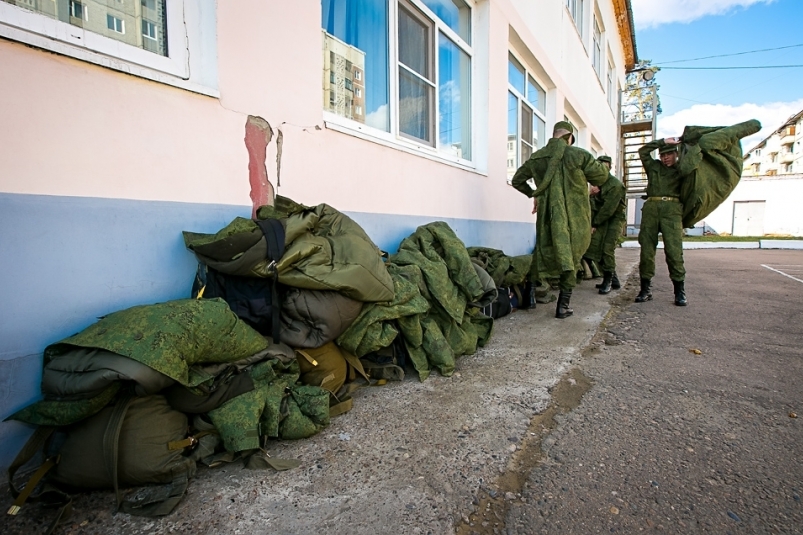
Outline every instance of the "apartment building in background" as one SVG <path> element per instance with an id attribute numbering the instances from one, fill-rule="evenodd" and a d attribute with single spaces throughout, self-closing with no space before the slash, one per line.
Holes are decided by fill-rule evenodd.
<path id="1" fill-rule="evenodd" d="M 792 116 L 773 132 L 745 153 L 743 173 L 741 180 L 728 199 L 699 225 L 709 227 L 718 233 L 740 236 L 763 236 L 768 235 L 803 236 L 803 220 L 800 216 L 799 200 L 803 197 L 803 110 Z"/>

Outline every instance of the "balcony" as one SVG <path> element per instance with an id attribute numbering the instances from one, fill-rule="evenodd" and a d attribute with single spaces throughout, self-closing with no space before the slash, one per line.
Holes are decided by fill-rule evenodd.
<path id="1" fill-rule="evenodd" d="M 791 152 L 784 152 L 779 155 L 780 162 L 783 163 L 792 163 L 796 158 L 796 154 L 790 151 Z"/>
<path id="2" fill-rule="evenodd" d="M 780 133 L 780 141 L 782 145 L 788 145 L 794 143 L 796 134 L 796 130 L 795 126 L 790 126 L 783 129 Z"/>

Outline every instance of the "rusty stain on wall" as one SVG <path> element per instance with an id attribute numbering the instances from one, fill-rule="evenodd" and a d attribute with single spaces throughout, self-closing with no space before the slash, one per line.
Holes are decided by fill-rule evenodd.
<path id="1" fill-rule="evenodd" d="M 252 218 L 256 220 L 256 211 L 261 206 L 274 204 L 275 190 L 268 178 L 267 168 L 265 164 L 267 148 L 273 136 L 273 130 L 268 122 L 261 117 L 249 115 L 245 127 L 245 142 L 249 157 L 249 167 L 250 196 L 252 203 Z"/>

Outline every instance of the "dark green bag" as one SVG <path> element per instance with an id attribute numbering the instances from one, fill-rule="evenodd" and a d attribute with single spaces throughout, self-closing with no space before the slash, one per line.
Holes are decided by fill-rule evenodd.
<path id="1" fill-rule="evenodd" d="M 169 406 L 163 395 L 136 397 L 126 393 L 119 396 L 116 402 L 90 417 L 66 428 L 40 427 L 9 468 L 9 483 L 14 497 L 23 496 L 14 503 L 17 511 L 35 485 L 49 469 L 45 482 L 67 490 L 96 489 L 115 489 L 118 508 L 127 513 L 139 516 L 159 516 L 169 514 L 181 500 L 196 469 L 195 461 L 184 455 L 184 449 L 194 444 L 197 440 L 190 436 L 187 417 Z M 43 447 L 48 459 L 21 492 L 13 483 L 14 473 Z M 147 485 L 122 500 L 119 490 L 119 486 L 138 486 Z"/>

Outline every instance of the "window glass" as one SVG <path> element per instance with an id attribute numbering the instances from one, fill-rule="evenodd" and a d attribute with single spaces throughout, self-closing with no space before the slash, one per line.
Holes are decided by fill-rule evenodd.
<path id="1" fill-rule="evenodd" d="M 509 80 L 509 84 L 515 88 L 520 93 L 524 96 L 525 90 L 525 73 L 524 69 L 518 61 L 511 55 L 509 58 L 509 66 L 508 70 Z"/>
<path id="2" fill-rule="evenodd" d="M 594 16 L 593 21 L 593 63 L 594 69 L 599 79 L 601 79 L 602 75 L 601 45 L 602 41 L 601 31 L 596 16 Z"/>
<path id="3" fill-rule="evenodd" d="M 508 96 L 508 126 L 507 130 L 508 180 L 510 180 L 517 169 L 518 155 L 517 147 L 518 143 L 518 111 L 519 101 L 516 95 L 509 91 Z"/>
<path id="4" fill-rule="evenodd" d="M 399 13 L 399 61 L 403 64 L 423 77 L 430 78 L 429 71 L 429 37 L 430 31 L 428 26 L 420 21 L 415 16 L 405 9 L 400 8 Z"/>
<path id="5" fill-rule="evenodd" d="M 324 92 L 331 91 L 335 93 L 335 103 L 329 105 L 328 110 L 346 116 L 346 101 L 354 97 L 345 90 L 345 79 L 349 78 L 354 82 L 359 81 L 364 97 L 364 115 L 347 117 L 384 131 L 390 131 L 389 88 L 388 2 L 365 0 L 322 0 L 322 27 L 324 31 L 324 69 L 336 72 L 334 87 L 324 87 Z M 346 61 L 351 62 L 352 70 L 347 72 Z M 325 73 L 324 80 L 330 79 Z"/>
<path id="6" fill-rule="evenodd" d="M 422 142 L 452 159 L 471 159 L 472 97 L 472 50 L 470 46 L 472 15 L 470 6 L 463 0 L 322 0 L 322 19 L 324 47 L 324 109 L 389 133 L 398 140 L 404 138 Z M 365 118 L 361 119 L 358 110 L 363 111 Z"/>
<path id="7" fill-rule="evenodd" d="M 50 0 L 35 2 L 14 0 L 0 0 L 5 3 L 22 6 L 52 19 L 80 27 L 86 30 L 162 56 L 168 56 L 167 33 L 166 0 L 143 0 L 127 2 L 88 0 L 82 1 L 75 0 L 61 1 Z M 125 28 L 136 28 L 143 27 L 143 33 L 138 35 L 136 31 L 125 32 Z M 149 31 L 147 36 L 144 30 L 147 18 Z"/>
<path id="8" fill-rule="evenodd" d="M 533 105 L 533 107 L 542 113 L 545 113 L 545 92 L 530 75 L 527 78 L 527 90 L 526 95 L 527 101 Z"/>
<path id="9" fill-rule="evenodd" d="M 534 132 L 533 147 L 540 148 L 546 145 L 546 126 L 545 122 L 542 118 L 537 115 L 534 115 L 534 119 L 535 123 L 534 128 Z"/>
<path id="10" fill-rule="evenodd" d="M 533 113 L 531 108 L 522 102 L 521 109 L 521 129 L 520 133 L 521 147 L 521 159 L 522 163 L 530 157 L 533 151 Z"/>
<path id="11" fill-rule="evenodd" d="M 430 86 L 403 68 L 399 68 L 399 126 L 401 133 L 428 142 L 432 141 L 430 133 Z"/>
<path id="12" fill-rule="evenodd" d="M 439 139 L 441 150 L 465 159 L 471 159 L 471 113 L 470 82 L 471 66 L 470 57 L 441 33 L 439 39 Z"/>
<path id="13" fill-rule="evenodd" d="M 546 92 L 535 79 L 513 55 L 509 55 L 508 132 L 508 183 L 518 167 L 526 161 L 534 151 L 544 146 L 546 142 L 545 132 Z"/>
<path id="14" fill-rule="evenodd" d="M 460 38 L 470 44 L 471 40 L 470 27 L 471 29 L 471 12 L 469 7 L 461 0 L 423 0 L 421 2 L 434 12 L 446 25 L 457 33 Z"/>

